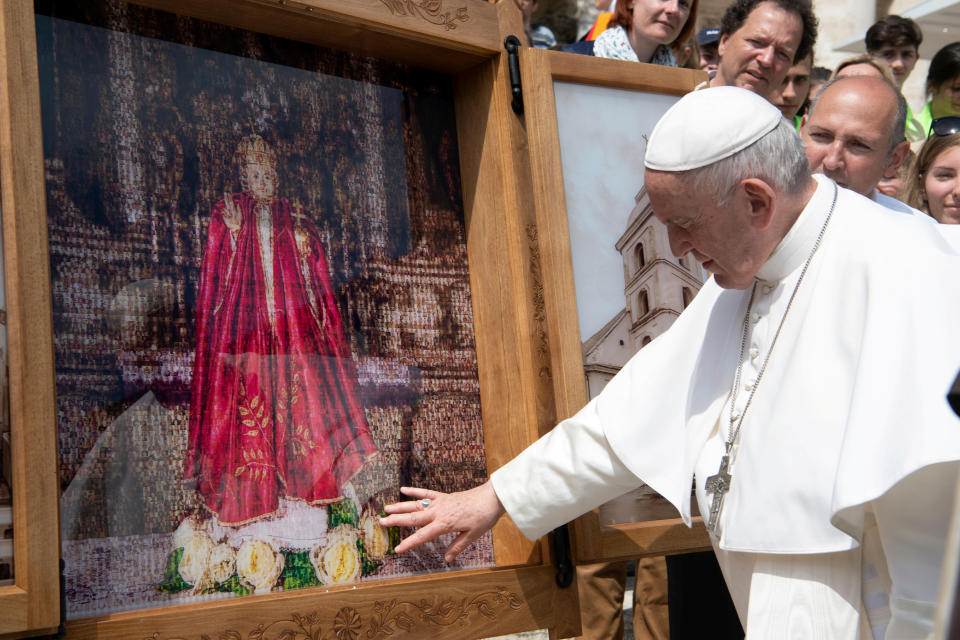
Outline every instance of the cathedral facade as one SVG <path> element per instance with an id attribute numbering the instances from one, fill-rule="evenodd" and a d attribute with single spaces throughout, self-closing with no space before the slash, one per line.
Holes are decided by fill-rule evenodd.
<path id="1" fill-rule="evenodd" d="M 670 327 L 676 318 L 691 301 L 705 279 L 705 273 L 691 254 L 678 258 L 671 253 L 667 229 L 655 218 L 644 186 L 635 197 L 635 203 L 623 232 L 615 244 L 621 256 L 624 273 L 624 307 L 597 332 L 582 343 L 588 397 L 593 398 L 636 352 Z"/>

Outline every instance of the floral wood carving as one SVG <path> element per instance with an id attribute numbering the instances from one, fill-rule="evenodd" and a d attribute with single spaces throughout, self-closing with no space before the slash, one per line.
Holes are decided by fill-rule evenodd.
<path id="1" fill-rule="evenodd" d="M 529 268 L 533 284 L 534 319 L 536 328 L 537 339 L 537 353 L 542 364 L 549 361 L 547 332 L 546 327 L 546 316 L 541 265 L 539 253 L 538 234 L 537 227 L 533 224 L 527 224 L 526 229 L 530 253 Z M 541 377 L 549 379 L 551 375 L 550 366 L 543 364 L 538 372 Z"/>
<path id="2" fill-rule="evenodd" d="M 324 631 L 320 614 L 316 611 L 306 615 L 294 613 L 287 619 L 259 625 L 245 636 L 237 630 L 229 629 L 212 636 L 207 634 L 200 635 L 201 640 L 375 640 L 409 633 L 423 626 L 449 627 L 453 625 L 468 626 L 475 615 L 481 615 L 491 620 L 497 619 L 500 610 L 520 610 L 523 601 L 515 594 L 502 587 L 497 587 L 495 591 L 489 591 L 458 599 L 447 597 L 424 598 L 416 601 L 408 601 L 397 599 L 373 602 L 373 615 L 365 623 L 362 613 L 353 607 L 343 607 L 336 613 L 329 631 Z M 163 636 L 158 631 L 142 640 L 186 640 L 188 638 Z"/>
<path id="3" fill-rule="evenodd" d="M 496 591 L 482 593 L 456 600 L 452 598 L 436 598 L 424 599 L 414 602 L 395 599 L 385 602 L 377 602 L 374 606 L 375 615 L 368 626 L 366 637 L 371 640 L 394 634 L 397 630 L 410 631 L 416 627 L 417 619 L 425 623 L 443 627 L 454 625 L 466 626 L 470 621 L 472 610 L 493 621 L 497 618 L 497 608 L 507 607 L 517 611 L 522 605 L 520 598 L 502 587 L 497 587 Z"/>
<path id="4" fill-rule="evenodd" d="M 419 17 L 433 24 L 442 26 L 447 30 L 457 29 L 456 22 L 467 22 L 471 19 L 466 6 L 444 12 L 443 5 L 444 0 L 380 0 L 394 15 Z"/>

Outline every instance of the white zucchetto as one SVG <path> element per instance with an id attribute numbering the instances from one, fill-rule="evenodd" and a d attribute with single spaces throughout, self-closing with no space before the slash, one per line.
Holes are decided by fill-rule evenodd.
<path id="1" fill-rule="evenodd" d="M 741 151 L 774 129 L 780 122 L 782 114 L 775 106 L 755 93 L 738 87 L 722 86 L 690 92 L 666 111 L 652 131 L 647 146 L 644 163 L 647 168 L 662 171 L 683 171 L 704 167 Z"/>

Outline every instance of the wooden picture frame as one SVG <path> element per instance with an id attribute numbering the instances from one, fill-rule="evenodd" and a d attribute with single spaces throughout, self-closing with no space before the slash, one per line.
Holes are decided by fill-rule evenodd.
<path id="1" fill-rule="evenodd" d="M 563 168 L 557 106 L 557 83 L 568 83 L 574 86 L 603 87 L 633 94 L 665 94 L 679 97 L 707 78 L 703 72 L 588 57 L 557 52 L 526 49 L 521 52 L 521 67 L 528 139 L 539 241 L 545 308 L 553 374 L 552 378 L 558 419 L 571 416 L 587 403 L 588 397 L 582 345 L 595 329 L 582 336 L 578 320 L 577 299 Z M 577 563 L 592 563 L 710 549 L 710 544 L 703 523 L 697 517 L 693 528 L 687 528 L 679 517 L 602 526 L 598 509 L 577 519 L 574 524 Z M 623 122 L 607 123 L 602 104 L 597 104 L 594 112 L 597 119 L 614 129 Z M 582 139 L 582 151 L 597 143 L 597 139 Z M 643 148 L 630 150 L 642 159 Z M 602 192 L 607 185 L 597 184 L 597 192 Z M 629 208 L 623 214 L 625 221 Z"/>
<path id="2" fill-rule="evenodd" d="M 536 295 L 534 221 L 521 123 L 509 107 L 508 72 L 501 44 L 506 35 L 523 33 L 519 12 L 513 1 L 492 4 L 476 0 L 430 3 L 407 0 L 304 0 L 215 0 L 199 3 L 176 0 L 151 0 L 138 4 L 190 17 L 447 73 L 453 81 L 481 397 L 494 400 L 481 404 L 488 472 L 495 470 L 552 425 L 555 417 L 550 389 L 540 374 L 548 365 Z M 58 558 L 58 485 L 50 274 L 34 9 L 31 0 L 12 0 L 0 8 L 0 77 L 3 99 L 0 109 L 0 168 L 2 172 L 4 240 L 10 338 L 11 417 L 13 434 L 16 586 L 0 588 L 0 634 L 11 637 L 49 632 L 62 623 Z M 580 628 L 575 589 L 559 589 L 543 542 L 530 543 L 506 518 L 494 529 L 495 568 L 302 590 L 117 613 L 67 622 L 65 631 L 70 638 L 115 637 L 190 638 L 223 637 L 309 637 L 313 638 L 402 637 L 471 638 L 549 627 L 556 637 L 575 635 Z"/>
<path id="3" fill-rule="evenodd" d="M 53 398 L 52 321 L 49 303 L 49 267 L 46 257 L 45 201 L 40 123 L 38 118 L 37 71 L 32 2 L 15 2 L 0 6 L 0 183 L 2 187 L 3 248 L 7 298 L 13 507 L 14 511 L 14 586 L 0 587 L 0 633 L 51 632 L 59 625 L 59 555 L 50 551 L 59 547 L 56 468 L 56 434 Z"/>

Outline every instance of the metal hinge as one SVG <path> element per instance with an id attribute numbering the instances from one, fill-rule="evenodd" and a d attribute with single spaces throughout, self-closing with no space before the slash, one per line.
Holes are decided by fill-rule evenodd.
<path id="1" fill-rule="evenodd" d="M 556 570 L 556 584 L 561 588 L 569 588 L 573 582 L 574 570 L 570 555 L 570 537 L 567 525 L 563 525 L 553 530 L 554 563 Z"/>
<path id="2" fill-rule="evenodd" d="M 523 115 L 523 100 L 518 51 L 521 44 L 518 38 L 513 35 L 508 35 L 504 41 L 504 46 L 507 52 L 512 99 L 511 104 L 512 109 L 518 115 Z"/>

